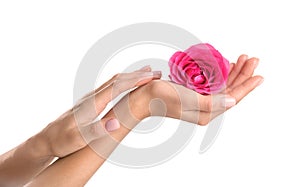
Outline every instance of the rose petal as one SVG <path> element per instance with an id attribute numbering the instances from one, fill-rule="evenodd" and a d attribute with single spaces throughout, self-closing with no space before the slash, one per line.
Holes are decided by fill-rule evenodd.
<path id="1" fill-rule="evenodd" d="M 169 76 L 171 80 L 179 84 L 184 85 L 189 88 L 194 90 L 202 94 L 209 94 L 218 92 L 225 84 L 228 77 L 229 65 L 228 60 L 223 57 L 214 47 L 209 44 L 202 43 L 190 47 L 184 52 L 179 51 L 173 54 L 169 61 L 170 70 L 170 74 Z"/>

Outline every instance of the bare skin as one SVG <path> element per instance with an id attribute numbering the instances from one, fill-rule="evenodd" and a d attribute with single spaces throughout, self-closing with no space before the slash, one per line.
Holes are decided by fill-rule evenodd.
<path id="1" fill-rule="evenodd" d="M 142 85 L 150 81 L 161 77 L 161 72 L 150 72 L 148 67 L 145 68 L 132 73 L 122 74 L 117 75 L 94 91 L 88 94 L 84 97 L 71 109 L 67 111 L 54 121 L 49 124 L 46 128 L 17 147 L 0 156 L 0 186 L 10 187 L 23 186 L 30 181 L 43 170 L 57 157 L 61 158 L 73 153 L 85 147 L 90 142 L 101 137 L 106 135 L 108 132 L 105 128 L 108 120 L 115 124 L 117 120 L 112 120 L 112 118 L 105 121 L 101 120 L 94 123 L 93 121 L 104 109 L 111 100 L 122 92 L 131 88 Z M 81 133 L 85 134 L 82 137 Z"/>
<path id="2" fill-rule="evenodd" d="M 177 118 L 188 121 L 193 122 L 197 119 L 197 124 L 204 125 L 217 116 L 233 106 L 264 81 L 261 76 L 253 76 L 254 69 L 256 68 L 258 62 L 258 58 L 249 58 L 245 55 L 241 55 L 236 64 L 232 64 L 227 87 L 223 92 L 229 99 L 228 106 L 225 101 L 225 107 L 217 107 L 224 106 L 223 100 L 218 100 L 223 103 L 213 102 L 211 96 L 203 96 L 181 86 L 165 81 L 159 80 L 153 81 L 139 88 L 132 92 L 128 96 L 123 98 L 103 119 L 118 118 L 121 123 L 121 128 L 113 132 L 108 136 L 102 138 L 93 143 L 97 145 L 100 149 L 94 150 L 88 146 L 73 154 L 59 160 L 52 165 L 39 175 L 29 186 L 83 186 L 92 176 L 105 161 L 105 160 L 123 138 L 137 125 L 139 121 L 153 114 L 149 109 L 149 103 L 154 98 L 159 98 L 166 104 L 167 108 L 166 113 L 162 112 L 168 117 Z M 201 107 L 191 106 L 186 115 L 182 115 L 182 111 L 181 106 L 185 104 L 179 99 L 178 90 L 190 96 L 197 96 L 195 100 Z M 128 111 L 128 102 L 131 110 L 122 116 L 120 116 L 118 111 Z M 231 95 L 234 99 L 234 102 L 232 102 Z M 105 146 L 105 150 L 100 148 Z M 57 180 L 48 180 L 54 178 Z M 155 114 L 160 116 L 160 113 Z M 195 97 L 189 97 L 190 99 Z"/>
<path id="3" fill-rule="evenodd" d="M 232 107 L 260 84 L 264 79 L 260 76 L 253 76 L 253 73 L 258 63 L 258 58 L 249 58 L 245 55 L 241 55 L 236 63 L 232 63 L 226 90 L 217 95 L 211 96 L 204 96 L 186 88 L 167 81 L 159 80 L 151 81 L 160 77 L 158 74 L 141 79 L 140 75 L 136 75 L 134 81 L 125 88 L 119 89 L 118 93 L 113 93 L 112 89 L 107 89 L 108 85 L 116 86 L 115 84 L 120 76 L 116 76 L 89 95 L 70 110 L 53 122 L 48 127 L 16 149 L 1 156 L 0 173 L 0 182 L 4 172 L 10 166 L 12 166 L 9 178 L 14 180 L 18 177 L 23 178 L 19 184 L 23 184 L 30 181 L 27 186 L 83 186 L 92 176 L 127 134 L 143 119 L 151 115 L 165 116 L 192 122 L 201 125 L 205 125 L 211 120 L 228 109 Z M 121 99 L 103 118 L 100 122 L 95 123 L 91 123 L 92 119 L 105 108 L 106 104 L 115 96 L 121 92 L 135 86 L 140 86 Z M 104 129 L 97 131 L 84 131 L 85 128 L 90 126 L 94 129 L 102 126 L 115 117 L 120 121 L 120 128 L 114 131 L 109 132 Z M 20 162 L 18 166 L 13 166 L 13 160 L 20 158 L 27 154 L 25 150 L 16 156 L 12 153 L 29 147 L 30 146 L 38 150 L 34 156 L 29 155 L 27 160 L 31 163 L 29 165 Z M 160 111 L 152 105 L 149 107 L 152 100 L 157 99 L 162 100 L 166 107 L 166 111 Z M 28 177 L 24 177 L 24 170 L 14 173 L 21 166 L 27 169 L 32 163 L 35 167 L 30 170 Z M 91 94 L 95 95 L 96 101 L 93 105 L 93 110 L 87 109 L 91 103 L 88 99 Z M 84 140 L 78 131 L 77 124 L 82 131 L 80 124 L 84 127 L 82 132 L 96 132 L 98 133 L 84 134 Z M 61 157 L 49 166 L 47 165 L 56 156 Z M 66 141 L 65 135 L 70 135 L 72 141 Z M 142 72 L 148 72 L 152 70 L 146 67 Z M 182 95 L 188 96 L 186 100 Z M 88 142 L 92 146 L 86 146 Z M 95 113 L 91 112 L 96 108 Z M 89 104 L 89 105 L 79 104 L 81 103 Z M 66 146 L 71 147 L 66 150 Z M 93 151 L 92 147 L 97 149 Z"/>

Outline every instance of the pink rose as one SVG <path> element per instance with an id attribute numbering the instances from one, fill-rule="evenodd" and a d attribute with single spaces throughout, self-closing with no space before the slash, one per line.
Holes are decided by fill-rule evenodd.
<path id="1" fill-rule="evenodd" d="M 169 78 L 170 76 L 171 81 L 184 86 L 204 95 L 211 94 L 219 92 L 223 88 L 224 88 L 228 77 L 229 69 L 229 61 L 222 56 L 214 47 L 207 43 L 200 43 L 189 48 L 184 52 L 179 51 L 173 54 L 169 61 L 170 73 Z"/>

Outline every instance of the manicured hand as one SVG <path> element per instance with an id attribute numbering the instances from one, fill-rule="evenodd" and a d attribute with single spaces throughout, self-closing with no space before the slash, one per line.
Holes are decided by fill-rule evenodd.
<path id="1" fill-rule="evenodd" d="M 155 80 L 139 88 L 132 93 L 131 100 L 130 102 L 132 106 L 130 107 L 135 118 L 142 119 L 149 116 L 164 116 L 183 120 L 201 125 L 206 125 L 214 118 L 235 105 L 255 88 L 262 83 L 263 79 L 261 76 L 253 76 L 254 71 L 258 64 L 258 58 L 252 58 L 248 59 L 247 55 L 242 55 L 238 58 L 237 63 L 232 63 L 231 66 L 226 89 L 217 94 L 204 96 L 183 86 L 164 80 Z M 143 100 L 143 104 L 135 105 L 138 100 Z M 139 99 L 139 95 L 143 95 L 145 99 Z M 137 112 L 135 108 L 140 108 Z"/>
<path id="2" fill-rule="evenodd" d="M 44 129 L 39 134 L 39 136 L 45 144 L 45 154 L 59 157 L 63 157 L 85 147 L 90 142 L 106 135 L 108 131 L 113 131 L 119 128 L 120 126 L 119 122 L 115 119 L 106 120 L 105 125 L 102 120 L 94 121 L 98 115 L 102 112 L 111 100 L 123 92 L 132 88 L 143 85 L 154 79 L 159 79 L 162 74 L 158 71 L 151 71 L 151 67 L 147 66 L 139 70 L 131 73 L 124 73 L 113 76 L 112 78 L 97 89 L 84 97 L 72 108 L 59 117 L 59 118 L 52 122 Z"/>

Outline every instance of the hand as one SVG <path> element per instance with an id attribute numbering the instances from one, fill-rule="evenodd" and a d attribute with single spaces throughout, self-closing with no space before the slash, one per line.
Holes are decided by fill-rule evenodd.
<path id="1" fill-rule="evenodd" d="M 228 88 L 221 93 L 216 95 L 204 96 L 184 87 L 167 81 L 157 80 L 152 81 L 144 85 L 139 87 L 122 98 L 105 116 L 102 120 L 109 120 L 116 117 L 122 124 L 119 130 L 110 133 L 111 136 L 106 136 L 90 144 L 92 146 L 87 146 L 83 149 L 67 157 L 58 160 L 43 172 L 32 182 L 32 186 L 40 186 L 54 184 L 53 179 L 58 186 L 60 181 L 62 185 L 72 186 L 77 185 L 84 185 L 103 163 L 118 144 L 130 131 L 142 119 L 152 115 L 166 116 L 184 120 L 204 125 L 216 116 L 233 106 L 260 84 L 263 79 L 259 76 L 252 76 L 258 60 L 254 58 L 248 60 L 246 55 L 242 55 L 236 64 L 232 64 L 228 82 Z"/>
<path id="2" fill-rule="evenodd" d="M 59 157 L 63 157 L 85 147 L 90 142 L 107 134 L 107 131 L 112 131 L 120 127 L 119 122 L 115 119 L 110 119 L 105 123 L 101 120 L 94 122 L 95 118 L 103 111 L 108 103 L 114 98 L 126 90 L 145 84 L 150 81 L 161 77 L 161 73 L 157 71 L 151 72 L 151 67 L 147 66 L 140 70 L 130 73 L 124 73 L 113 76 L 112 78 L 97 89 L 84 97 L 72 108 L 66 112 L 50 124 L 38 134 L 45 146 L 45 154 Z"/>
<path id="3" fill-rule="evenodd" d="M 150 116 L 165 116 L 183 120 L 201 125 L 206 125 L 213 119 L 233 106 L 237 103 L 259 85 L 262 83 L 263 79 L 261 76 L 253 76 L 254 71 L 258 64 L 258 58 L 252 58 L 248 59 L 247 55 L 242 55 L 238 58 L 237 63 L 232 63 L 231 66 L 226 88 L 221 93 L 213 95 L 204 96 L 182 86 L 168 81 L 158 80 L 153 81 L 139 88 L 134 92 L 141 92 L 137 94 L 132 93 L 131 109 L 136 118 L 141 119 Z M 138 97 L 133 95 L 149 95 L 139 100 L 145 100 L 137 106 L 133 101 L 137 102 Z M 134 109 L 138 107 L 140 108 L 138 112 Z"/>

